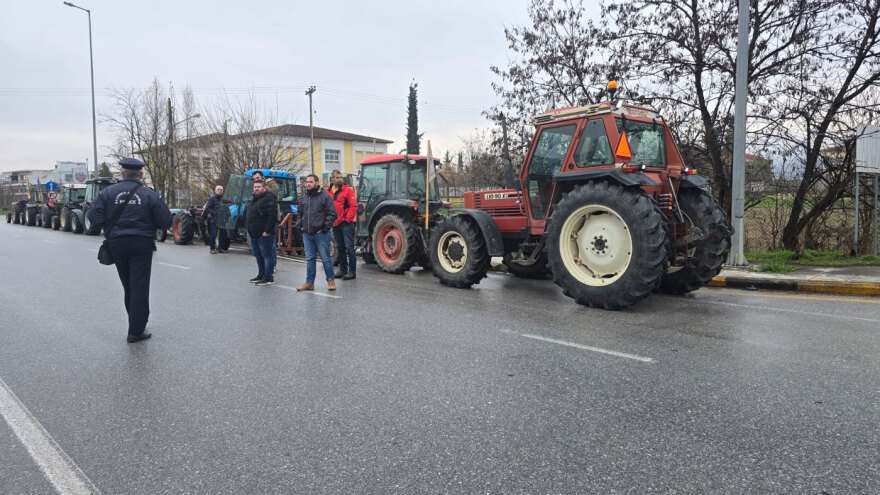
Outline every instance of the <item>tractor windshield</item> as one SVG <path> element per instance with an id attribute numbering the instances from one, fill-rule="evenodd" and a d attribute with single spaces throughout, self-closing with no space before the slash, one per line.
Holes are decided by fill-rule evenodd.
<path id="1" fill-rule="evenodd" d="M 659 168 L 666 168 L 665 137 L 664 127 L 659 124 L 616 118 L 618 132 L 626 132 L 632 155 L 631 165 L 640 166 Z"/>
<path id="2" fill-rule="evenodd" d="M 67 196 L 66 201 L 70 202 L 74 202 L 78 203 L 84 201 L 86 193 L 86 188 L 69 188 L 67 192 Z"/>
<path id="3" fill-rule="evenodd" d="M 297 203 L 297 185 L 296 178 L 290 179 L 274 178 L 277 184 L 279 189 L 277 201 L 292 203 Z"/>
<path id="4" fill-rule="evenodd" d="M 408 199 L 417 201 L 424 200 L 425 196 L 426 174 L 426 164 L 419 163 L 411 164 L 406 164 L 402 162 L 394 162 L 389 164 L 389 190 L 388 199 Z M 429 199 L 432 201 L 439 201 L 439 195 L 435 177 L 434 183 L 430 185 L 430 194 Z"/>

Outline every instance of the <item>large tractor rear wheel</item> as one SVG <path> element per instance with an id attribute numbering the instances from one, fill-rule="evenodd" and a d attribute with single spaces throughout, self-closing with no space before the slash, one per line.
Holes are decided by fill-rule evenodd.
<path id="1" fill-rule="evenodd" d="M 392 213 L 385 215 L 377 221 L 373 229 L 372 246 L 377 263 L 382 270 L 389 273 L 400 274 L 406 272 L 417 263 L 419 254 L 421 250 L 419 233 L 416 227 L 412 222 Z"/>
<path id="2" fill-rule="evenodd" d="M 84 230 L 84 226 L 82 220 L 82 211 L 77 209 L 71 211 L 69 215 L 70 225 L 70 231 L 76 234 L 81 234 Z"/>
<path id="3" fill-rule="evenodd" d="M 554 282 L 562 288 L 565 294 L 584 305 L 614 310 L 628 307 L 647 297 L 658 285 L 667 265 L 667 235 L 664 226 L 665 219 L 648 196 L 641 191 L 606 182 L 596 182 L 583 185 L 564 195 L 548 221 L 546 253 Z"/>
<path id="4" fill-rule="evenodd" d="M 42 226 L 45 228 L 51 228 L 51 219 L 55 214 L 55 210 L 47 206 L 43 206 L 41 213 Z"/>
<path id="5" fill-rule="evenodd" d="M 36 207 L 26 207 L 25 210 L 25 222 L 24 222 L 26 226 L 36 226 L 37 214 Z"/>
<path id="6" fill-rule="evenodd" d="M 549 277 L 549 272 L 547 266 L 547 258 L 545 253 L 541 253 L 530 263 L 525 261 L 513 259 L 513 253 L 506 253 L 503 258 L 503 263 L 507 268 L 508 272 L 520 278 L 533 279 L 543 279 Z"/>
<path id="7" fill-rule="evenodd" d="M 97 235 L 101 233 L 101 227 L 92 224 L 86 211 L 83 216 L 84 226 L 84 234 L 92 236 Z"/>
<path id="8" fill-rule="evenodd" d="M 53 215 L 51 218 L 51 222 L 50 220 L 52 230 L 58 231 L 60 228 L 60 216 L 58 215 Z"/>
<path id="9" fill-rule="evenodd" d="M 60 214 L 60 230 L 64 232 L 69 232 L 71 229 L 70 216 L 71 218 L 71 211 L 67 206 L 63 207 L 62 206 L 62 210 Z"/>
<path id="10" fill-rule="evenodd" d="M 431 259 L 431 265 L 434 275 L 444 285 L 460 288 L 466 288 L 478 283 L 485 277 L 490 265 L 490 258 L 485 240 L 479 228 L 474 225 L 465 217 L 459 215 L 443 219 L 437 224 L 432 232 L 429 251 Z"/>
<path id="11" fill-rule="evenodd" d="M 180 211 L 175 214 L 173 221 L 173 233 L 175 244 L 184 245 L 191 243 L 194 235 L 194 224 L 193 219 L 189 213 L 185 211 Z"/>
<path id="12" fill-rule="evenodd" d="M 683 294 L 697 290 L 705 285 L 720 272 L 722 266 L 728 255 L 731 245 L 731 230 L 727 216 L 718 202 L 708 193 L 700 189 L 688 188 L 679 191 L 678 202 L 690 228 L 696 227 L 704 233 L 704 238 L 691 244 L 688 251 L 689 259 L 684 266 L 676 270 L 671 269 L 662 278 L 659 291 L 672 294 Z"/>

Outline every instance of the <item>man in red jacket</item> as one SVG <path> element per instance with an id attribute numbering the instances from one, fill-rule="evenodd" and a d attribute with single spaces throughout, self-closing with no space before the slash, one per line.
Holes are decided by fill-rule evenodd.
<path id="1" fill-rule="evenodd" d="M 337 218 L 332 230 L 339 264 L 339 271 L 335 273 L 335 277 L 345 280 L 351 280 L 356 278 L 356 255 L 354 247 L 354 233 L 357 209 L 357 203 L 353 189 L 344 183 L 342 173 L 338 170 L 333 170 L 331 176 L 331 186 L 327 191 L 333 199 L 337 214 Z"/>

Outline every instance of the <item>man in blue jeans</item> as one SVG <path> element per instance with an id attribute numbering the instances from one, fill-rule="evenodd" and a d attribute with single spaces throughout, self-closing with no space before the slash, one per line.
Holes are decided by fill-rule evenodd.
<path id="1" fill-rule="evenodd" d="M 329 290 L 336 290 L 333 265 L 330 253 L 330 231 L 336 219 L 337 214 L 333 199 L 321 186 L 317 175 L 311 174 L 306 179 L 306 192 L 299 203 L 297 225 L 302 231 L 307 260 L 307 275 L 305 284 L 297 287 L 297 291 L 315 290 L 314 284 L 316 276 L 316 251 L 320 255 Z"/>
<path id="2" fill-rule="evenodd" d="M 258 268 L 258 275 L 249 281 L 259 286 L 275 285 L 274 272 L 276 260 L 277 216 L 277 201 L 274 195 L 266 189 L 263 180 L 254 180 L 254 195 L 246 210 L 247 217 L 246 224 L 251 249 L 256 259 Z"/>

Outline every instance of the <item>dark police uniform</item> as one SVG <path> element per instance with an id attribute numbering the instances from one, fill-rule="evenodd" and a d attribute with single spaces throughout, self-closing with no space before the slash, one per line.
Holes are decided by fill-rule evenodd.
<path id="1" fill-rule="evenodd" d="M 142 183 L 136 179 L 129 178 L 103 189 L 87 213 L 90 221 L 95 225 L 103 225 L 105 232 L 113 226 L 109 239 L 110 248 L 118 274 L 124 289 L 124 299 L 129 321 L 128 328 L 128 342 L 134 342 L 148 338 L 150 334 L 144 334 L 149 315 L 149 292 L 151 272 L 152 254 L 156 250 L 155 241 L 156 229 L 168 229 L 174 221 L 167 205 L 154 190 L 142 186 L 130 197 L 130 191 Z M 129 158 L 118 162 L 123 169 L 138 170 L 145 166 L 142 161 Z M 111 221 L 116 211 L 125 201 L 129 201 L 115 226 L 103 224 Z"/>

